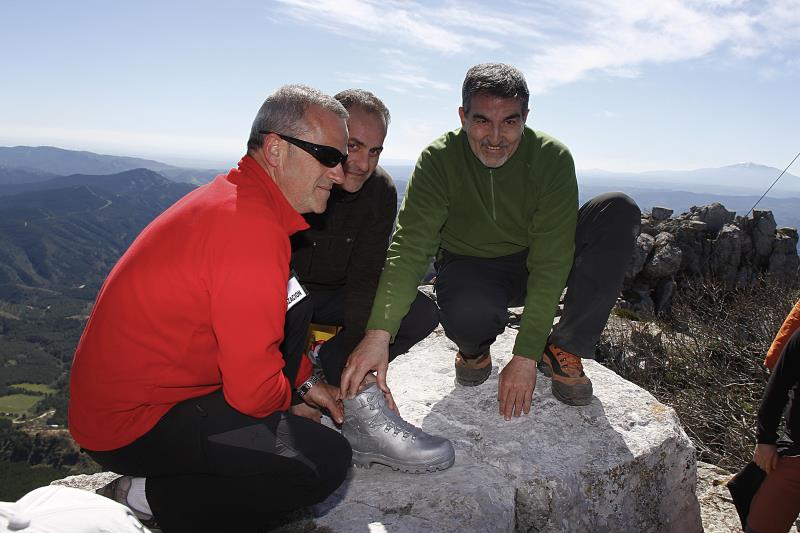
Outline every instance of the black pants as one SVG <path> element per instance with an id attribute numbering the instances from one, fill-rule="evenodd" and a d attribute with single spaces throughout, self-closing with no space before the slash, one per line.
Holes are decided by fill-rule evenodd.
<path id="1" fill-rule="evenodd" d="M 567 351 L 585 358 L 593 358 L 596 344 L 619 294 L 626 269 L 631 259 L 640 220 L 640 210 L 632 199 L 621 193 L 607 193 L 592 199 L 581 207 L 578 214 L 573 265 L 568 280 L 563 312 L 559 322 L 553 329 L 549 340 Z M 495 258 L 481 258 L 457 255 L 444 251 L 437 267 L 436 290 L 441 322 L 447 336 L 468 356 L 476 356 L 485 352 L 507 325 L 508 307 L 521 306 L 524 301 L 529 273 L 526 265 L 527 251 Z"/>
<path id="2" fill-rule="evenodd" d="M 240 413 L 227 404 L 220 390 L 208 395 L 184 401 L 176 405 L 147 433 L 129 445 L 112 451 L 87 451 L 92 458 L 106 469 L 122 474 L 146 478 L 146 496 L 156 519 L 165 532 L 184 532 L 261 531 L 268 520 L 276 515 L 322 501 L 341 484 L 351 464 L 351 450 L 347 441 L 337 432 L 307 419 L 279 411 L 263 418 L 255 418 Z M 310 305 L 297 304 L 287 315 L 287 331 L 302 331 L 302 341 L 287 337 L 286 342 L 292 351 L 286 352 L 287 366 L 297 372 L 306 332 L 295 320 L 306 321 Z"/>
<path id="3" fill-rule="evenodd" d="M 393 343 L 389 345 L 389 361 L 406 352 L 417 343 L 429 335 L 439 323 L 439 313 L 435 303 L 419 291 L 407 314 L 402 321 Z M 311 294 L 314 309 L 312 322 L 329 325 L 340 325 L 345 323 L 345 288 L 328 291 L 316 291 Z M 325 342 L 320 349 L 319 357 L 327 382 L 333 385 L 339 386 L 343 368 L 350 354 L 346 337 L 340 334 Z"/>

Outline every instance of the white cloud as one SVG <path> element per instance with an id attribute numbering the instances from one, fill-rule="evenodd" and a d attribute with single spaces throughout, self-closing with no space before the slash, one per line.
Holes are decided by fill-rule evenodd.
<path id="1" fill-rule="evenodd" d="M 730 58 L 746 59 L 769 55 L 771 76 L 782 69 L 775 52 L 800 45 L 800 0 L 770 0 L 763 2 L 748 0 L 571 0 L 514 1 L 505 3 L 440 1 L 424 3 L 393 0 L 278 0 L 284 15 L 353 38 L 392 44 L 393 48 L 382 52 L 401 61 L 404 53 L 426 49 L 427 67 L 419 62 L 408 73 L 407 81 L 393 88 L 401 91 L 423 88 L 445 90 L 450 85 L 436 79 L 435 65 L 456 56 L 466 64 L 472 64 L 470 58 L 490 52 L 513 62 L 525 71 L 533 93 L 540 93 L 556 86 L 598 75 L 617 77 L 636 77 L 644 66 L 694 60 L 721 53 Z M 388 69 L 382 78 L 397 83 L 404 72 Z"/>
<path id="2" fill-rule="evenodd" d="M 532 56 L 525 65 L 534 92 L 543 92 L 554 86 L 579 80 L 597 72 L 613 76 L 632 76 L 643 65 L 675 62 L 703 57 L 725 44 L 748 34 L 752 21 L 740 12 L 720 13 L 717 7 L 704 11 L 679 0 L 648 0 L 632 3 L 619 0 L 607 0 L 585 5 L 575 23 L 583 26 L 582 37 L 578 39 L 560 39 L 550 46 L 532 51 Z"/>
<path id="3" fill-rule="evenodd" d="M 387 68 L 385 72 L 379 75 L 383 79 L 392 83 L 390 86 L 393 90 L 400 92 L 408 92 L 411 90 L 418 90 L 433 89 L 439 91 L 446 91 L 451 89 L 451 86 L 447 83 L 435 80 L 425 75 L 422 65 L 412 62 L 406 53 L 400 50 L 394 49 L 384 49 L 380 51 L 385 58 L 383 63 Z M 421 95 L 425 93 L 415 93 Z"/>
<path id="4" fill-rule="evenodd" d="M 465 51 L 472 46 L 494 49 L 502 47 L 501 42 L 485 37 L 471 35 L 450 30 L 428 16 L 428 8 L 414 2 L 381 1 L 369 0 L 276 0 L 285 7 L 287 14 L 297 19 L 319 25 L 352 38 L 380 38 L 383 42 L 397 40 L 408 43 L 414 43 L 441 53 L 448 54 Z"/>

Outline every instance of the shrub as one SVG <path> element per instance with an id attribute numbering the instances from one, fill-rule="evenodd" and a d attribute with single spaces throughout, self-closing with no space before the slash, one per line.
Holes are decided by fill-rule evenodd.
<path id="1" fill-rule="evenodd" d="M 730 289 L 719 283 L 706 281 L 687 284 L 677 292 L 670 313 L 654 322 L 631 322 L 612 317 L 598 345 L 598 360 L 625 378 L 648 390 L 660 401 L 674 408 L 698 452 L 698 459 L 732 470 L 737 470 L 751 460 L 755 437 L 756 414 L 769 375 L 762 362 L 773 338 L 789 311 L 800 296 L 800 290 L 784 286 L 768 278 L 763 278 L 744 288 Z"/>

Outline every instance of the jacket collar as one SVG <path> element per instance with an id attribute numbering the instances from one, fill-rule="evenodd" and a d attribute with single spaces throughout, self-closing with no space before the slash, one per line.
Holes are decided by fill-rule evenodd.
<path id="1" fill-rule="evenodd" d="M 280 223 L 289 236 L 299 231 L 304 230 L 309 227 L 302 215 L 293 208 L 277 185 L 274 180 L 260 164 L 255 159 L 248 155 L 244 155 L 238 164 L 238 169 L 243 175 L 252 177 L 260 185 L 266 196 L 274 206 Z"/>

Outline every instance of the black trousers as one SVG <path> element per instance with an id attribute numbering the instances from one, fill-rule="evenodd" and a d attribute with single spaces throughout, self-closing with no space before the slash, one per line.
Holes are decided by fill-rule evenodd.
<path id="1" fill-rule="evenodd" d="M 393 343 L 389 345 L 389 361 L 406 352 L 413 346 L 432 332 L 439 323 L 439 314 L 437 306 L 430 298 L 418 292 L 407 314 L 402 321 Z M 311 294 L 313 306 L 313 322 L 328 325 L 340 325 L 345 323 L 345 288 L 328 291 L 316 291 Z M 338 386 L 344 366 L 350 354 L 346 335 L 339 334 L 324 343 L 319 352 L 320 362 L 328 383 Z"/>
<path id="2" fill-rule="evenodd" d="M 550 335 L 549 341 L 572 353 L 585 358 L 593 358 L 596 344 L 619 294 L 626 269 L 630 262 L 641 216 L 639 208 L 631 198 L 621 193 L 606 193 L 592 199 L 581 207 L 578 214 L 573 265 L 567 281 L 567 289 L 562 316 Z M 437 270 L 435 286 L 441 322 L 446 334 L 466 356 L 476 356 L 484 353 L 505 328 L 508 320 L 508 308 L 523 305 L 529 273 L 526 265 L 527 251 L 495 258 L 480 258 L 443 252 Z"/>
<path id="3" fill-rule="evenodd" d="M 208 395 L 184 401 L 176 405 L 147 433 L 129 445 L 112 451 L 87 451 L 92 458 L 106 469 L 122 474 L 146 478 L 146 496 L 159 526 L 166 532 L 184 532 L 261 531 L 268 520 L 282 513 L 322 501 L 342 483 L 351 464 L 351 447 L 339 433 L 307 419 L 279 411 L 263 418 L 251 417 L 232 409 L 219 390 Z M 302 332 L 302 340 L 287 337 L 284 345 L 293 347 L 283 355 L 296 375 L 306 333 L 302 326 L 310 314 L 310 304 L 295 306 L 287 315 L 287 331 Z"/>

